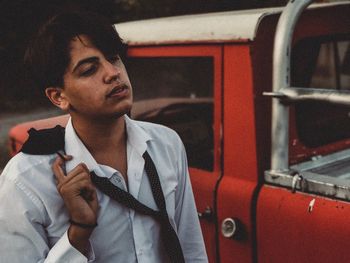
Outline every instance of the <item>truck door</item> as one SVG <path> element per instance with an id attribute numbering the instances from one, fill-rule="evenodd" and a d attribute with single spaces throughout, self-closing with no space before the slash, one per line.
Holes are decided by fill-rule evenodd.
<path id="1" fill-rule="evenodd" d="M 215 232 L 214 193 L 216 183 L 221 173 L 221 142 L 220 132 L 221 124 L 222 56 L 222 48 L 220 44 L 213 45 L 175 45 L 144 47 L 133 47 L 129 49 L 129 58 L 126 65 L 133 84 L 135 96 L 135 102 L 131 113 L 134 118 L 162 124 L 168 126 L 178 132 L 185 146 L 189 163 L 190 175 L 207 251 L 210 262 L 215 262 L 216 245 Z"/>
<path id="2" fill-rule="evenodd" d="M 297 6 L 297 1 L 291 1 L 282 15 L 276 33 L 276 39 L 282 40 L 274 45 L 274 80 L 273 91 L 265 94 L 273 97 L 272 124 L 271 169 L 265 172 L 264 181 L 258 196 L 256 215 L 257 237 L 257 262 L 348 262 L 350 258 L 348 245 L 350 241 L 350 226 L 348 222 L 350 215 L 350 114 L 350 33 L 349 4 L 345 4 L 339 8 L 329 8 L 310 14 L 310 19 L 304 18 L 299 22 L 293 41 L 292 39 L 294 18 L 298 18 L 302 8 Z M 293 46 L 290 58 L 289 46 Z M 306 5 L 308 1 L 298 1 Z M 304 35 L 300 38 L 301 30 Z"/>

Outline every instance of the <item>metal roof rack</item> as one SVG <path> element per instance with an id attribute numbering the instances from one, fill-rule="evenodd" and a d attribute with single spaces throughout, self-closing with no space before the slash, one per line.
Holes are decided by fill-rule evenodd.
<path id="1" fill-rule="evenodd" d="M 272 105 L 271 150 L 271 169 L 265 172 L 265 181 L 269 183 L 290 187 L 294 193 L 297 189 L 306 192 L 311 192 L 343 199 L 350 199 L 350 182 L 342 182 L 341 187 L 336 179 L 328 180 L 322 171 L 322 165 L 311 161 L 305 168 L 302 164 L 289 167 L 289 104 L 302 101 L 321 101 L 341 105 L 350 105 L 350 92 L 345 90 L 323 89 L 296 87 L 291 87 L 290 82 L 291 49 L 293 33 L 300 14 L 314 1 L 310 0 L 290 0 L 282 13 L 277 26 L 274 43 L 273 64 L 273 88 L 272 92 L 264 92 L 264 96 L 271 96 L 273 99 Z M 335 162 L 339 162 L 342 157 L 349 165 L 350 150 L 345 150 L 340 153 L 332 154 L 325 159 Z M 347 158 L 344 158 L 343 154 L 347 154 Z"/>

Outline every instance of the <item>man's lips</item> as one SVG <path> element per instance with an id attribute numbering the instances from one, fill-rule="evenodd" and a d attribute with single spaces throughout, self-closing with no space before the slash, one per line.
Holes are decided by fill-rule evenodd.
<path id="1" fill-rule="evenodd" d="M 126 90 L 128 90 L 128 86 L 126 84 L 122 84 L 122 85 L 117 86 L 112 89 L 112 90 L 105 96 L 109 98 L 110 97 L 120 96 L 123 95 Z"/>

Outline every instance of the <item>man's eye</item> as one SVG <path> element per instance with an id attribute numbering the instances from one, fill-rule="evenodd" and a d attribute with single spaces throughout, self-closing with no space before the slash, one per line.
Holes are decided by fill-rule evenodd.
<path id="1" fill-rule="evenodd" d="M 95 73 L 96 69 L 96 66 L 90 66 L 90 67 L 82 71 L 80 75 L 83 76 L 89 76 Z"/>

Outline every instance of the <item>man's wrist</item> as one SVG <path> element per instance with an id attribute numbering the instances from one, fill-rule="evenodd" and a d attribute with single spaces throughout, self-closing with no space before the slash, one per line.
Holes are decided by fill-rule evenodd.
<path id="1" fill-rule="evenodd" d="M 79 226 L 72 224 L 71 224 L 68 230 L 68 238 L 71 245 L 84 255 L 86 256 L 88 255 L 90 246 L 89 239 L 92 233 L 93 229 L 94 228 L 83 228 Z"/>
<path id="2" fill-rule="evenodd" d="M 68 221 L 72 224 L 70 225 L 74 225 L 85 229 L 94 229 L 98 224 L 96 223 L 92 224 L 88 224 L 77 222 L 71 219 Z"/>

